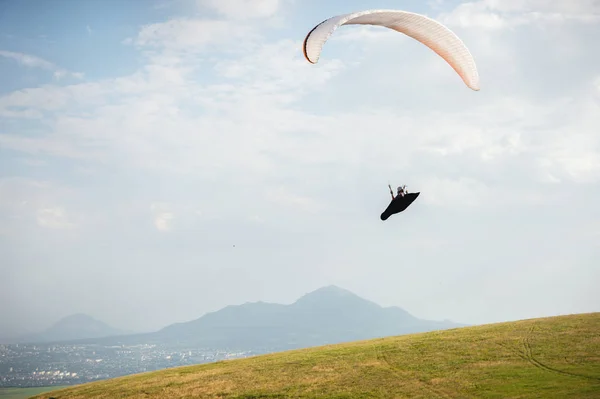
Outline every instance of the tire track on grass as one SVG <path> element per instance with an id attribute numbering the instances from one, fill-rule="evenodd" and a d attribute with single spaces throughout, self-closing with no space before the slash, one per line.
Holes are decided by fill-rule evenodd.
<path id="1" fill-rule="evenodd" d="M 545 364 L 540 361 L 534 356 L 533 351 L 531 344 L 531 337 L 533 336 L 535 329 L 535 324 L 528 331 L 525 335 L 522 340 L 522 357 L 534 366 L 545 371 L 553 373 L 558 374 L 574 377 L 583 378 L 596 381 L 600 381 L 600 377 L 591 376 L 557 369 L 553 367 L 549 366 Z"/>
<path id="2" fill-rule="evenodd" d="M 436 388 L 429 383 L 421 379 L 411 375 L 406 371 L 392 363 L 385 352 L 385 351 L 380 348 L 377 348 L 376 351 L 377 358 L 382 361 L 396 374 L 406 379 L 409 379 L 418 383 L 419 386 L 425 390 L 428 394 L 427 398 L 436 398 L 453 399 L 456 398 L 446 391 L 440 388 Z M 466 396 L 460 396 L 464 398 Z"/>

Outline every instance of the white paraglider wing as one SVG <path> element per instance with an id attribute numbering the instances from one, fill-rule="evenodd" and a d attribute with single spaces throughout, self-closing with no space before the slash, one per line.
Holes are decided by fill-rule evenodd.
<path id="1" fill-rule="evenodd" d="M 475 91 L 479 91 L 479 76 L 475 62 L 470 52 L 461 40 L 450 30 L 439 22 L 422 15 L 404 11 L 392 10 L 369 10 L 331 17 L 316 26 L 309 32 L 304 41 L 303 48 L 304 55 L 310 63 L 317 63 L 324 44 L 337 28 L 344 25 L 372 25 L 386 27 L 407 35 L 427 46 L 440 56 L 456 71 L 467 86 Z"/>

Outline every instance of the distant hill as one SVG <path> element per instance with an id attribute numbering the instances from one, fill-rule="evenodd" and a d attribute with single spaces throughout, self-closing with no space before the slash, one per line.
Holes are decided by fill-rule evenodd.
<path id="1" fill-rule="evenodd" d="M 232 305 L 187 322 L 172 324 L 158 331 L 149 333 L 122 335 L 115 331 L 105 331 L 104 338 L 94 337 L 87 339 L 76 339 L 80 343 L 94 343 L 106 345 L 116 345 L 159 344 L 174 347 L 190 347 L 237 350 L 249 350 L 261 353 L 388 336 L 447 329 L 466 326 L 452 321 L 433 321 L 420 319 L 397 307 L 382 307 L 351 292 L 336 286 L 327 286 L 306 294 L 290 305 L 260 302 Z"/>
<path id="2" fill-rule="evenodd" d="M 292 304 L 287 305 L 259 302 L 226 307 L 218 311 L 207 314 L 195 320 L 171 325 L 151 335 L 151 339 L 163 342 L 193 343 L 210 347 L 247 348 L 272 350 L 295 348 L 419 332 L 461 327 L 466 325 L 447 321 L 432 321 L 419 319 L 398 307 L 385 308 L 336 286 L 327 286 L 305 295 Z"/>
<path id="3" fill-rule="evenodd" d="M 83 339 L 91 339 L 130 334 L 131 332 L 120 330 L 113 327 L 88 315 L 79 313 L 71 315 L 61 319 L 44 331 L 39 333 L 25 335 L 12 340 L 15 342 L 22 343 L 26 342 L 37 343 L 54 342 L 71 341 Z"/>
<path id="4" fill-rule="evenodd" d="M 132 397 L 181 399 L 194 397 L 213 398 L 318 398 L 451 398 L 560 398 L 595 399 L 600 391 L 600 342 L 597 338 L 600 330 L 600 313 L 593 313 L 502 323 L 326 346 L 201 365 L 175 368 L 76 386 L 39 395 L 34 398 L 88 399 L 120 397 Z M 313 296 L 295 306 L 311 308 Z M 329 298 L 331 289 L 319 294 Z M 275 306 L 268 311 L 283 309 Z"/>

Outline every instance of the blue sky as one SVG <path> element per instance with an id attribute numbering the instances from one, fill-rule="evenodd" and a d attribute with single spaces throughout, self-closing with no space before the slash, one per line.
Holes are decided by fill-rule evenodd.
<path id="1" fill-rule="evenodd" d="M 477 323 L 598 310 L 600 215 L 600 73 L 596 39 L 600 33 L 600 4 L 597 0 L 559 1 L 523 0 L 427 1 L 301 1 L 297 0 L 99 1 L 4 1 L 0 6 L 0 297 L 1 337 L 39 329 L 71 313 L 85 312 L 121 328 L 147 331 L 194 318 L 230 304 L 259 301 L 287 303 L 322 285 L 335 284 L 381 304 L 400 306 L 419 317 Z M 319 64 L 311 65 L 302 57 L 301 42 L 312 26 L 333 15 L 370 8 L 393 8 L 426 14 L 447 25 L 461 37 L 477 60 L 482 91 L 470 91 L 443 60 L 420 43 L 398 33 L 380 28 L 349 26 L 340 28 L 325 45 Z M 408 211 L 383 223 L 378 216 L 389 202 L 388 183 L 422 193 Z"/>

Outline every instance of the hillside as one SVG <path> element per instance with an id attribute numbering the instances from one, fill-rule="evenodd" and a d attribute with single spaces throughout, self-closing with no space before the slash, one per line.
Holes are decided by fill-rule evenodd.
<path id="1" fill-rule="evenodd" d="M 22 336 L 15 339 L 12 341 L 22 343 L 29 342 L 33 343 L 54 342 L 60 342 L 84 339 L 90 339 L 121 335 L 127 332 L 115 328 L 107 324 L 88 315 L 82 314 L 74 314 L 61 319 L 44 331 L 39 333 Z"/>
<path id="2" fill-rule="evenodd" d="M 528 320 L 384 338 L 273 354 L 238 360 L 178 368 L 87 384 L 36 396 L 40 399 L 137 398 L 280 398 L 433 398 L 437 397 L 484 398 L 598 398 L 600 394 L 600 313 L 595 313 Z"/>

